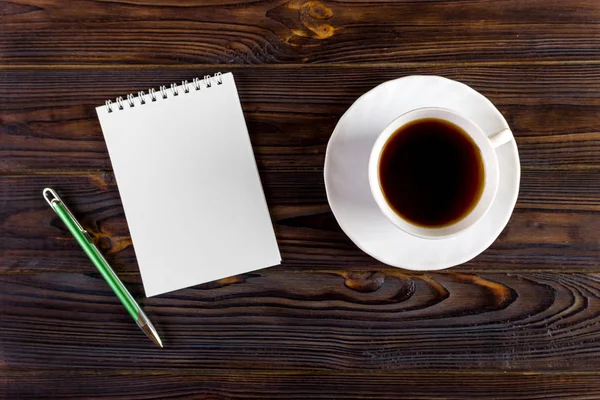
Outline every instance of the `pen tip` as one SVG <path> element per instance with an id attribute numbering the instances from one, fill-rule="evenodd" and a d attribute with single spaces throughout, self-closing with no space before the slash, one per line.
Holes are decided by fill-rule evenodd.
<path id="1" fill-rule="evenodd" d="M 164 348 L 164 347 L 160 338 L 158 334 L 152 324 L 148 321 L 146 321 L 146 323 L 139 324 L 141 329 L 142 329 L 147 336 L 157 345 L 162 348 Z"/>

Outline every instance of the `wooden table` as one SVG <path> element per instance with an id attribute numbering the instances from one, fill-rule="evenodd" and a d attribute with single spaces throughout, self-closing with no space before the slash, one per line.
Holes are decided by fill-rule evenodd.
<path id="1" fill-rule="evenodd" d="M 101 395 L 116 399 L 219 398 L 395 398 L 600 399 L 600 1 L 594 0 L 400 1 L 396 2 L 272 0 L 100 1 L 16 0 L 0 2 L 0 396 L 9 399 L 38 398 L 84 398 Z M 493 246 L 471 262 L 448 271 L 424 274 L 387 267 L 360 251 L 341 230 L 327 205 L 322 174 L 326 144 L 338 119 L 357 97 L 383 81 L 411 74 L 437 74 L 465 82 L 491 99 L 505 116 L 516 134 L 522 162 L 521 194 L 511 222 Z M 145 298 L 112 169 L 94 108 L 108 98 L 216 72 L 234 72 L 284 262 L 279 266 L 153 298 Z M 57 189 L 84 223 L 157 326 L 167 346 L 160 350 L 144 337 L 40 195 L 46 185 Z"/>

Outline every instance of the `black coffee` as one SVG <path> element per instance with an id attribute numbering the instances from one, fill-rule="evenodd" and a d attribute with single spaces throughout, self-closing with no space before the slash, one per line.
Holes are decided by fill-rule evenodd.
<path id="1" fill-rule="evenodd" d="M 404 219 L 422 227 L 442 227 L 455 223 L 467 215 L 476 205 L 481 197 L 485 180 L 485 173 L 481 153 L 471 138 L 459 127 L 446 121 L 431 118 L 414 121 L 398 129 L 388 140 L 383 148 L 379 163 L 380 184 L 385 197 L 391 208 Z"/>

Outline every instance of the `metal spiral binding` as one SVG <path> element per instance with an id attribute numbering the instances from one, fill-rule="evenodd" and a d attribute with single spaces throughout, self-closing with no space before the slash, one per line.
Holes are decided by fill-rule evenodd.
<path id="1" fill-rule="evenodd" d="M 204 88 L 211 88 L 214 84 L 219 85 L 223 84 L 222 75 L 219 71 L 214 76 L 206 75 L 202 79 L 194 78 L 190 84 L 187 80 L 182 81 L 180 86 L 176 83 L 170 84 L 170 89 L 163 85 L 159 87 L 160 95 L 161 99 L 166 99 L 170 96 L 177 96 L 195 91 L 199 91 Z M 133 108 L 137 105 L 144 105 L 149 102 L 156 102 L 158 97 L 155 89 L 150 88 L 147 95 L 144 91 L 137 92 L 137 97 L 132 94 L 128 94 L 125 100 L 121 97 L 117 97 L 114 102 L 110 100 L 105 101 L 105 107 L 109 113 L 113 112 L 115 109 L 122 110 L 126 108 Z"/>

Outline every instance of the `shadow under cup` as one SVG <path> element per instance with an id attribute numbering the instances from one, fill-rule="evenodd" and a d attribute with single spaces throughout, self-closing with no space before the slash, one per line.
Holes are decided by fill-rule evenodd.
<path id="1" fill-rule="evenodd" d="M 451 110 L 440 108 L 422 108 L 407 112 L 390 123 L 377 138 L 371 152 L 368 173 L 371 192 L 381 212 L 396 226 L 409 234 L 426 239 L 439 239 L 453 236 L 472 226 L 486 214 L 494 201 L 498 189 L 499 179 L 498 162 L 494 148 L 505 141 L 491 139 L 471 120 Z"/>

